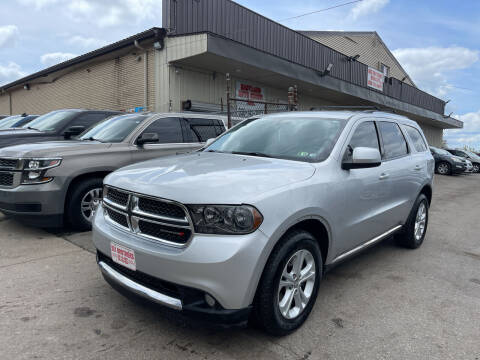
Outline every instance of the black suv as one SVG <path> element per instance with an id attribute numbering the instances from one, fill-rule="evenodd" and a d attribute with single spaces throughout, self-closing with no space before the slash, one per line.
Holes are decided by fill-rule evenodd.
<path id="1" fill-rule="evenodd" d="M 449 175 L 461 173 L 465 171 L 467 166 L 465 161 L 458 157 L 453 155 L 446 150 L 430 146 L 431 153 L 434 158 L 435 162 L 435 172 L 442 175 Z"/>
<path id="2" fill-rule="evenodd" d="M 480 172 L 480 156 L 472 152 L 465 150 L 451 149 L 447 149 L 448 152 L 456 156 L 461 157 L 467 159 L 471 161 L 473 166 L 473 172 L 478 173 Z"/>
<path id="3" fill-rule="evenodd" d="M 0 148 L 15 145 L 36 142 L 51 141 L 69 139 L 73 136 L 78 135 L 93 125 L 113 115 L 119 114 L 121 112 L 98 110 L 67 109 L 54 111 L 43 115 L 28 123 L 21 128 L 6 130 L 0 132 Z"/>

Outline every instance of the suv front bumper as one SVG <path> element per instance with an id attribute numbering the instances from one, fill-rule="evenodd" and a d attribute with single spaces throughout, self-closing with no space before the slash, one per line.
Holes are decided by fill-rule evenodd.
<path id="1" fill-rule="evenodd" d="M 186 248 L 177 248 L 160 243 L 156 241 L 143 238 L 110 224 L 104 217 L 102 208 L 100 205 L 93 223 L 93 240 L 98 252 L 99 265 L 106 280 L 115 287 L 168 307 L 185 312 L 216 316 L 224 321 L 227 317 L 242 318 L 248 315 L 264 263 L 261 259 L 269 239 L 259 230 L 247 235 L 213 235 L 195 234 Z M 111 242 L 134 250 L 137 271 L 133 271 L 111 261 Z M 215 307 L 208 306 L 204 300 L 206 293 L 215 299 Z"/>
<path id="2" fill-rule="evenodd" d="M 22 185 L 12 188 L 0 188 L 0 211 L 32 225 L 49 227 L 52 226 L 61 226 L 63 222 L 64 202 L 64 192 L 62 186 L 57 183 L 55 178 L 50 183 L 31 185 Z"/>

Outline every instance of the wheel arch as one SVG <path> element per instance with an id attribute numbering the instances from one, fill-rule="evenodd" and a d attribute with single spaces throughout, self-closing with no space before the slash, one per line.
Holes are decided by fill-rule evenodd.
<path id="1" fill-rule="evenodd" d="M 272 254 L 277 247 L 280 246 L 282 238 L 288 233 L 293 230 L 304 230 L 310 232 L 318 241 L 321 252 L 324 267 L 325 267 L 331 247 L 332 232 L 328 222 L 323 218 L 317 215 L 307 215 L 285 223 L 281 226 L 279 231 L 271 236 L 272 241 L 270 246 L 266 248 L 262 257 L 263 261 L 258 265 L 257 270 L 258 277 L 252 282 L 252 286 L 250 289 L 251 302 L 255 301 L 258 288 L 265 271 L 265 269 Z"/>
<path id="2" fill-rule="evenodd" d="M 419 194 L 424 194 L 427 198 L 429 205 L 431 204 L 432 200 L 433 193 L 432 188 L 430 184 L 425 184 L 422 188 Z"/>
<path id="3" fill-rule="evenodd" d="M 79 174 L 72 179 L 69 184 L 67 190 L 65 194 L 64 209 L 64 213 L 66 213 L 66 210 L 68 205 L 69 197 L 76 185 L 83 181 L 87 179 L 96 178 L 102 178 L 102 179 L 106 176 L 111 173 L 111 171 L 103 170 L 101 171 L 94 171 L 86 173 Z"/>

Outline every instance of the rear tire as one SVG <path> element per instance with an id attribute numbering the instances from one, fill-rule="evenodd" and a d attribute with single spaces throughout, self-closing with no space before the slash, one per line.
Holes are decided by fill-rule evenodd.
<path id="1" fill-rule="evenodd" d="M 395 238 L 400 245 L 407 248 L 415 249 L 421 246 L 425 238 L 428 225 L 428 218 L 429 204 L 428 200 L 424 194 L 420 194 L 416 200 L 411 212 L 402 232 L 398 233 Z"/>
<path id="2" fill-rule="evenodd" d="M 68 223 L 75 229 L 81 231 L 87 231 L 91 229 L 91 222 L 93 219 L 95 209 L 101 199 L 103 184 L 103 178 L 90 178 L 73 185 L 74 187 L 67 198 L 66 213 Z"/>
<path id="3" fill-rule="evenodd" d="M 309 315 L 315 303 L 323 271 L 323 261 L 317 240 L 308 232 L 301 230 L 295 230 L 286 234 L 271 254 L 259 283 L 254 304 L 254 310 L 255 322 L 272 335 L 281 336 L 289 334 L 301 326 Z"/>
<path id="4" fill-rule="evenodd" d="M 441 175 L 451 175 L 451 166 L 449 163 L 445 162 L 441 162 L 437 164 L 436 168 L 436 172 Z"/>

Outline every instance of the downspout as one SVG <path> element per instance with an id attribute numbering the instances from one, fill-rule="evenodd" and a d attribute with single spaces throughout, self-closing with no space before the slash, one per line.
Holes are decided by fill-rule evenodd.
<path id="1" fill-rule="evenodd" d="M 137 40 L 134 40 L 134 45 L 137 49 L 145 51 L 144 52 L 143 56 L 144 60 L 144 103 L 143 108 L 144 106 L 144 111 L 148 111 L 148 50 L 145 49 L 141 46 L 139 44 Z"/>
<path id="2" fill-rule="evenodd" d="M 9 96 L 9 111 L 10 115 L 13 115 L 12 110 L 12 92 L 10 91 L 8 92 Z"/>

